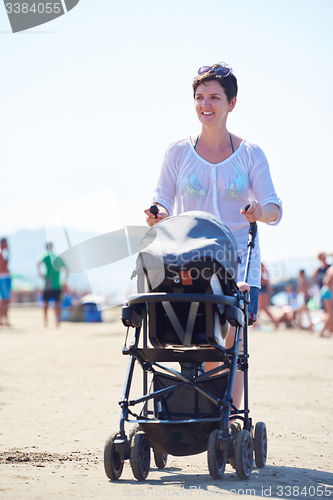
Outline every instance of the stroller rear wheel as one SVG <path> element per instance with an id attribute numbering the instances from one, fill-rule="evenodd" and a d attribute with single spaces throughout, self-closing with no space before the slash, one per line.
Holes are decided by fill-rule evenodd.
<path id="1" fill-rule="evenodd" d="M 119 453 L 116 450 L 114 441 L 119 433 L 115 432 L 107 439 L 104 450 L 104 466 L 107 477 L 112 480 L 118 480 L 121 475 L 123 468 L 124 463 L 121 461 Z"/>
<path id="2" fill-rule="evenodd" d="M 150 466 L 150 445 L 148 437 L 143 431 L 137 431 L 133 436 L 131 441 L 130 462 L 132 469 L 134 477 L 139 481 L 144 481 L 148 475 Z"/>
<path id="3" fill-rule="evenodd" d="M 153 449 L 154 454 L 154 458 L 155 464 L 158 469 L 162 469 L 166 467 L 168 454 L 164 453 L 163 453 L 155 449 Z"/>
<path id="4" fill-rule="evenodd" d="M 214 479 L 221 479 L 223 476 L 226 464 L 226 460 L 223 457 L 223 452 L 219 448 L 219 441 L 222 436 L 222 431 L 215 429 L 209 436 L 207 448 L 207 452 L 208 466 L 210 474 Z"/>
<path id="5" fill-rule="evenodd" d="M 250 432 L 246 430 L 242 430 L 237 434 L 235 443 L 234 458 L 234 464 L 237 474 L 240 479 L 248 479 L 252 471 L 253 465 L 253 441 Z"/>
<path id="6" fill-rule="evenodd" d="M 254 448 L 255 462 L 257 467 L 261 468 L 265 466 L 267 458 L 267 431 L 266 426 L 264 422 L 257 422 L 255 427 L 254 440 Z"/>

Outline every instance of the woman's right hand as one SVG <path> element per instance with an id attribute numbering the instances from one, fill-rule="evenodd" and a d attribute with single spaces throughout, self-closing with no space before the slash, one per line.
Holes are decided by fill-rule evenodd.
<path id="1" fill-rule="evenodd" d="M 157 214 L 157 218 L 149 209 L 143 210 L 146 215 L 146 221 L 148 225 L 148 226 L 152 227 L 157 223 L 166 218 L 170 216 L 168 212 L 162 205 L 158 205 L 159 212 Z"/>

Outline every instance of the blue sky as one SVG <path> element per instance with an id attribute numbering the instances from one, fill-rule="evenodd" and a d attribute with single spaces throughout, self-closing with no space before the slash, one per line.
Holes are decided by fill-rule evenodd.
<path id="1" fill-rule="evenodd" d="M 333 251 L 332 221 L 332 157 L 331 146 L 333 99 L 332 31 L 333 5 L 330 0 L 303 1 L 239 0 L 180 0 L 176 1 L 152 0 L 81 0 L 73 10 L 52 22 L 24 32 L 12 34 L 4 7 L 0 7 L 0 40 L 1 62 L 0 97 L 1 166 L 0 233 L 7 236 L 21 228 L 39 228 L 44 226 L 51 213 L 60 208 L 68 215 L 68 224 L 80 229 L 102 232 L 109 229 L 113 220 L 118 220 L 117 206 L 124 224 L 144 224 L 143 210 L 148 205 L 166 147 L 171 140 L 197 132 L 199 127 L 193 108 L 191 84 L 198 67 L 223 60 L 232 66 L 239 82 L 239 96 L 236 108 L 229 121 L 229 130 L 261 146 L 268 157 L 276 190 L 284 205 L 284 219 L 278 227 L 260 226 L 263 260 L 295 259 L 300 256 L 314 256 L 320 251 Z M 69 211 L 82 196 L 87 200 L 86 216 L 79 210 Z M 103 211 L 97 210 L 96 198 L 103 199 Z"/>

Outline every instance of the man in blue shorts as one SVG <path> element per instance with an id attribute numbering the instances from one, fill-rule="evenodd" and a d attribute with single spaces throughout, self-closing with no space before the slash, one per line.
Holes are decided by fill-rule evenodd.
<path id="1" fill-rule="evenodd" d="M 45 280 L 43 296 L 44 302 L 44 323 L 46 327 L 48 323 L 47 317 L 49 304 L 49 300 L 53 299 L 55 303 L 54 310 L 55 310 L 56 322 L 57 326 L 59 326 L 61 313 L 60 306 L 60 299 L 62 286 L 60 279 L 61 278 L 60 269 L 64 269 L 66 273 L 64 284 L 66 282 L 68 275 L 68 269 L 63 260 L 52 252 L 53 248 L 53 243 L 47 243 L 47 252 L 43 254 L 37 264 L 39 276 Z M 41 267 L 43 264 L 46 269 L 46 273 L 41 273 Z"/>

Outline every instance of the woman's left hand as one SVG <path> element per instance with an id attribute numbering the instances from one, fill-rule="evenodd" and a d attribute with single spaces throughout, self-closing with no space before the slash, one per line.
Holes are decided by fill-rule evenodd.
<path id="1" fill-rule="evenodd" d="M 246 219 L 249 223 L 255 222 L 261 219 L 263 215 L 263 213 L 261 205 L 255 201 L 252 201 L 247 211 L 245 210 L 245 206 L 241 208 L 240 212 Z"/>
<path id="2" fill-rule="evenodd" d="M 250 285 L 247 283 L 243 281 L 239 282 L 238 281 L 237 285 L 239 289 L 241 292 L 245 292 L 245 291 L 249 293 L 250 291 Z"/>

